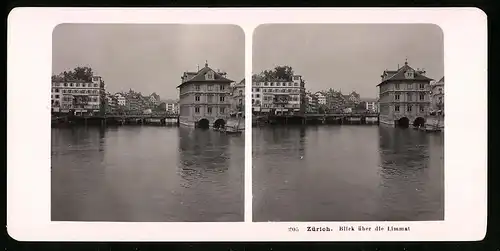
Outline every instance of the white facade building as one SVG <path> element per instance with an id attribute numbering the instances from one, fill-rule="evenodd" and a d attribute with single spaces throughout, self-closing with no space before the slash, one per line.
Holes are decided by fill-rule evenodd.
<path id="1" fill-rule="evenodd" d="M 90 82 L 79 80 L 72 80 L 68 81 L 62 80 L 52 80 L 52 107 L 54 112 L 61 112 L 65 113 L 74 112 L 75 114 L 92 113 L 99 112 L 101 103 L 105 101 L 101 99 L 101 95 L 104 94 L 104 86 L 101 77 L 95 75 Z"/>
<path id="2" fill-rule="evenodd" d="M 116 92 L 115 97 L 117 100 L 117 104 L 120 106 L 126 106 L 126 99 L 121 93 L 117 93 Z"/>
<path id="3" fill-rule="evenodd" d="M 302 77 L 298 75 L 294 75 L 292 81 L 284 81 L 280 80 L 270 81 L 253 81 L 252 86 L 252 108 L 253 112 L 273 113 L 277 114 L 282 113 L 293 113 L 300 112 L 303 98 L 305 95 L 305 87 L 302 81 Z"/>

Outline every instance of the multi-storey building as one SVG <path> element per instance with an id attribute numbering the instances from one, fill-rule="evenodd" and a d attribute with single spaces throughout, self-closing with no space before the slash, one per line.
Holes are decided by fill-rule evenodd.
<path id="1" fill-rule="evenodd" d="M 373 112 L 377 112 L 377 99 L 375 98 L 364 98 L 360 99 L 360 102 L 364 104 L 364 107 L 366 111 Z"/>
<path id="2" fill-rule="evenodd" d="M 121 93 L 117 93 L 114 95 L 117 101 L 117 105 L 122 107 L 126 106 L 126 100 L 125 96 Z"/>
<path id="3" fill-rule="evenodd" d="M 105 100 L 103 99 L 105 90 L 104 82 L 102 80 L 100 76 L 93 76 L 92 81 L 74 80 L 67 80 L 61 77 L 57 77 L 52 80 L 52 110 L 64 113 L 71 113 L 77 115 L 82 115 L 87 114 L 87 115 L 99 113 L 104 106 Z"/>
<path id="4" fill-rule="evenodd" d="M 149 96 L 149 102 L 154 106 L 158 106 L 160 102 L 160 96 L 154 92 Z"/>
<path id="5" fill-rule="evenodd" d="M 165 109 L 167 113 L 176 114 L 180 113 L 179 112 L 178 100 L 169 99 L 164 102 L 165 104 Z"/>
<path id="6" fill-rule="evenodd" d="M 107 114 L 114 113 L 117 111 L 118 106 L 118 102 L 117 98 L 113 95 L 109 93 L 106 93 L 106 98 L 105 111 Z"/>
<path id="7" fill-rule="evenodd" d="M 244 115 L 245 109 L 245 78 L 238 83 L 234 84 L 231 88 L 231 113 L 234 114 L 241 115 L 239 114 Z"/>
<path id="8" fill-rule="evenodd" d="M 327 103 L 326 97 L 323 93 L 318 91 L 318 93 L 317 91 L 314 95 L 317 97 L 318 101 L 318 104 L 322 105 L 326 105 Z"/>
<path id="9" fill-rule="evenodd" d="M 437 114 L 444 114 L 444 78 L 443 76 L 440 80 L 432 84 L 431 85 L 431 110 Z"/>
<path id="10" fill-rule="evenodd" d="M 306 107 L 306 113 L 317 113 L 318 111 L 318 97 L 314 94 L 310 93 L 306 93 L 306 98 L 307 102 Z"/>
<path id="11" fill-rule="evenodd" d="M 179 88 L 179 121 L 181 125 L 191 126 L 202 128 L 207 128 L 211 125 L 216 128 L 224 125 L 229 117 L 230 109 L 230 98 L 231 93 L 230 86 L 233 81 L 227 78 L 225 72 L 216 72 L 208 66 L 206 62 L 205 67 L 195 72 L 184 72 L 181 78 L 183 82 L 176 88 Z"/>
<path id="12" fill-rule="evenodd" d="M 411 123 L 415 126 L 420 126 L 424 125 L 429 110 L 430 102 L 430 95 L 429 97 L 431 79 L 425 76 L 425 71 L 419 69 L 415 70 L 409 66 L 406 61 L 402 67 L 395 71 L 384 71 L 381 76 L 382 80 L 377 86 L 379 89 L 379 97 L 380 115 L 379 119 L 380 123 L 393 126 L 398 125 L 405 127 Z"/>
<path id="13" fill-rule="evenodd" d="M 253 112 L 258 113 L 285 114 L 301 113 L 305 112 L 305 105 L 306 101 L 305 92 L 305 84 L 300 75 L 294 75 L 291 81 L 280 80 L 266 81 L 260 80 L 252 81 L 252 108 Z"/>

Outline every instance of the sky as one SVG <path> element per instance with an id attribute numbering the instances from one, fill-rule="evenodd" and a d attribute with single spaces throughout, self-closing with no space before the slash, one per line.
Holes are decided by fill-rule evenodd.
<path id="1" fill-rule="evenodd" d="M 295 74 L 301 75 L 306 83 L 306 89 L 313 92 L 332 88 L 336 90 L 340 90 L 345 94 L 355 91 L 365 98 L 377 98 L 377 92 L 376 85 L 380 83 L 380 76 L 384 70 L 396 70 L 404 64 L 407 57 L 409 66 L 415 69 L 424 68 L 428 77 L 438 80 L 444 75 L 443 35 L 440 27 L 430 24 L 270 24 L 257 27 L 253 36 L 253 73 L 258 73 L 264 70 L 273 68 L 278 65 L 290 65 L 294 70 Z"/>
<path id="2" fill-rule="evenodd" d="M 189 71 L 196 71 L 199 64 L 200 69 L 204 67 L 206 61 L 213 70 L 226 71 L 229 79 L 239 83 L 244 77 L 244 48 L 245 36 L 243 30 L 237 26 L 227 25 L 197 25 L 157 24 L 63 24 L 56 27 L 53 32 L 53 57 L 52 74 L 58 74 L 62 72 L 71 70 L 78 66 L 88 66 L 92 68 L 95 75 L 101 76 L 105 82 L 107 91 L 113 93 L 132 89 L 145 95 L 154 92 L 160 95 L 161 99 L 178 99 L 178 91 L 175 87 L 180 84 L 182 72 Z"/>

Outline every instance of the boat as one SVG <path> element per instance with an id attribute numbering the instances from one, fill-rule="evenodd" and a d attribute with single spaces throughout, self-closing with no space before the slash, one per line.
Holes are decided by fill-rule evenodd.
<path id="1" fill-rule="evenodd" d="M 243 129 L 240 128 L 240 125 L 241 117 L 239 117 L 238 122 L 236 126 L 225 126 L 223 130 L 224 133 L 227 134 L 233 134 L 238 135 L 242 134 L 243 130 Z"/>

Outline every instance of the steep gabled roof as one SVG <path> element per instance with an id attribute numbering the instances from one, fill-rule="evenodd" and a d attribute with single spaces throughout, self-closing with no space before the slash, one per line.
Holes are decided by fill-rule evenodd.
<path id="1" fill-rule="evenodd" d="M 409 66 L 407 62 L 405 62 L 405 64 L 400 68 L 396 71 L 384 71 L 384 79 L 383 77 L 382 82 L 377 85 L 378 86 L 387 82 L 387 81 L 408 80 L 406 79 L 404 73 L 410 70 L 414 71 L 414 76 L 412 80 L 423 81 L 430 81 L 434 80 L 423 75 L 421 71 L 414 70 L 413 68 Z"/>
<path id="2" fill-rule="evenodd" d="M 192 72 L 185 72 L 184 74 L 188 76 L 191 75 L 193 76 L 188 79 L 188 80 L 184 82 L 177 86 L 177 88 L 178 88 L 183 85 L 192 82 L 224 82 L 231 83 L 235 81 L 226 78 L 220 74 L 209 67 L 208 68 L 208 64 L 205 64 L 205 67 L 201 69 L 197 72 L 196 73 Z M 214 80 L 206 80 L 205 78 L 205 74 L 210 71 L 214 72 Z"/>

